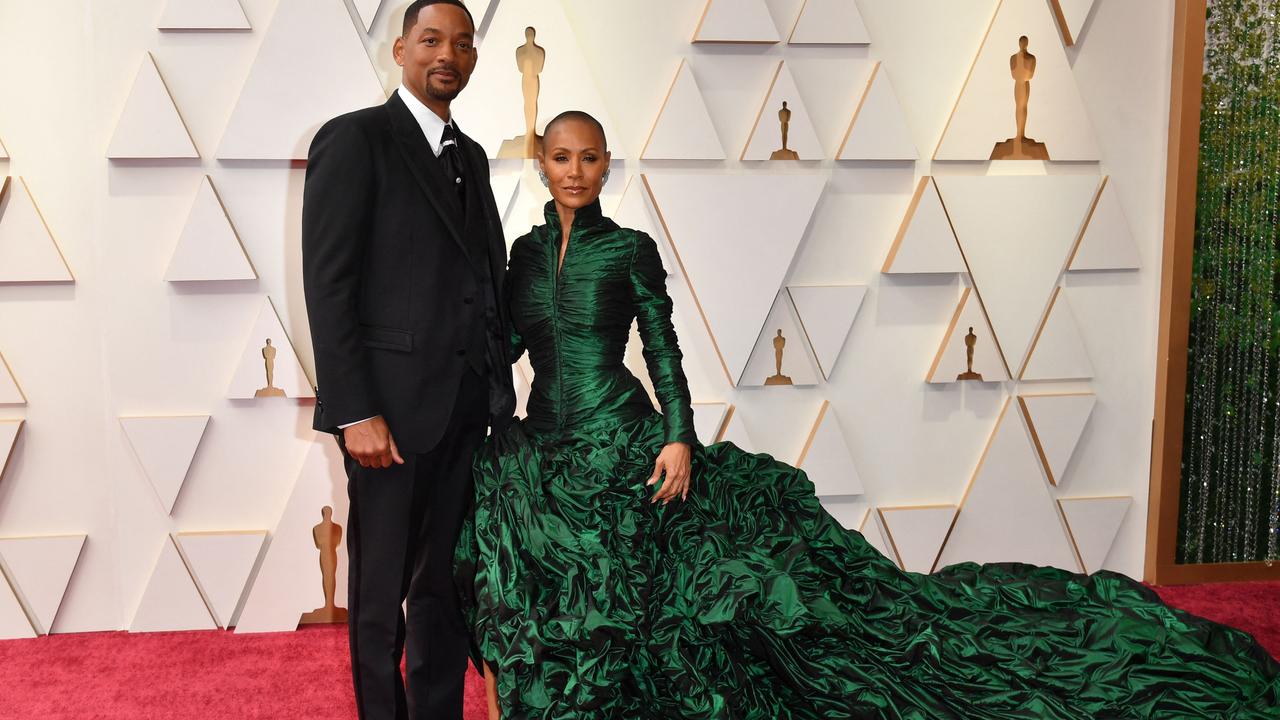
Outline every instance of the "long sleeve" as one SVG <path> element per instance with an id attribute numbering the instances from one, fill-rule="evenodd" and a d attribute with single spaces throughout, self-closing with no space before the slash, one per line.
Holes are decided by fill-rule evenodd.
<path id="1" fill-rule="evenodd" d="M 637 231 L 629 275 L 632 299 L 635 304 L 638 329 L 643 345 L 643 353 L 648 371 L 664 417 L 666 442 L 696 443 L 690 392 L 682 367 L 682 355 L 671 319 L 673 304 L 666 290 L 666 275 L 654 240 L 646 234 Z"/>
<path id="2" fill-rule="evenodd" d="M 305 181 L 302 220 L 302 257 L 304 290 L 312 337 L 322 415 L 331 432 L 341 425 L 378 415 L 360 332 L 357 310 L 373 185 L 368 143 L 357 124 L 341 117 L 321 127 L 310 147 Z"/>
<path id="3" fill-rule="evenodd" d="M 509 333 L 507 349 L 507 356 L 508 362 L 513 364 L 519 360 L 526 350 L 523 338 L 515 326 L 512 313 L 507 313 Z M 514 302 L 511 290 L 511 274 L 509 270 L 504 277 L 502 297 L 505 303 L 510 303 Z"/>

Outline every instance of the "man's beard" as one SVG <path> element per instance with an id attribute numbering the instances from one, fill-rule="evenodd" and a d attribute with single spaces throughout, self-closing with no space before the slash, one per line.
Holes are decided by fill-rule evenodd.
<path id="1" fill-rule="evenodd" d="M 428 94 L 432 99 L 444 101 L 451 101 L 457 97 L 461 91 L 461 87 L 448 90 L 439 89 L 429 84 L 426 89 Z"/>
<path id="2" fill-rule="evenodd" d="M 459 81 L 456 87 L 449 89 L 444 89 L 433 85 L 429 77 L 426 86 L 427 95 L 433 99 L 441 101 L 450 102 L 458 96 L 463 88 L 463 85 L 459 77 Z"/>

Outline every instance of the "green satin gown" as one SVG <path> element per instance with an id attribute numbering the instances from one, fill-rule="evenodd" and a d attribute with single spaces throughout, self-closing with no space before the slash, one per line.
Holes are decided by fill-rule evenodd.
<path id="1" fill-rule="evenodd" d="M 1109 571 L 1086 575 L 1020 564 L 957 564 L 930 575 L 904 572 L 823 510 L 805 473 L 763 454 L 750 454 L 727 442 L 703 447 L 697 440 L 661 262 L 653 239 L 601 216 L 598 202 L 577 212 L 562 269 L 556 274 L 561 222 L 549 203 L 544 224 L 514 242 L 506 290 L 519 353 L 527 346 L 535 373 L 527 418 L 488 440 L 476 459 L 476 503 L 456 552 L 457 577 L 479 649 L 496 670 L 504 718 L 728 719 L 957 718 L 965 720 L 1013 718 L 1280 718 L 1280 667 L 1246 634 L 1167 607 L 1139 583 Z M 663 445 L 683 441 L 694 448 L 689 500 L 656 506 L 645 484 Z M 638 324 L 647 366 L 663 411 L 659 414 L 622 361 L 633 317 Z"/>

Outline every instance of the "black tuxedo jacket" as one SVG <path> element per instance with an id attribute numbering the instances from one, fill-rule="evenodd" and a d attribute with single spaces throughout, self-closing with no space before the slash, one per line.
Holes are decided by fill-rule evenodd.
<path id="1" fill-rule="evenodd" d="M 500 293 L 507 258 L 500 217 L 492 196 L 486 155 L 479 145 L 459 131 L 466 189 L 465 209 L 418 124 L 397 92 L 385 104 L 336 117 L 321 127 L 310 147 L 305 181 L 302 230 L 304 288 L 314 350 L 318 388 L 314 429 L 337 434 L 339 426 L 382 414 L 400 450 L 425 453 L 437 444 L 450 418 L 459 379 L 469 363 L 488 368 L 490 424 L 497 429 L 511 419 L 515 403 L 509 363 L 505 356 L 508 321 Z M 483 331 L 482 363 L 475 358 L 477 329 Z"/>

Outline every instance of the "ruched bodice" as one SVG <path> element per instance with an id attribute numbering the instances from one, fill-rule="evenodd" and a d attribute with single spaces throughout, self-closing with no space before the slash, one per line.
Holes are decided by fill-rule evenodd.
<path id="1" fill-rule="evenodd" d="M 544 208 L 547 222 L 518 239 L 512 247 L 505 297 L 512 298 L 513 352 L 516 357 L 527 347 L 535 375 L 528 405 L 527 427 L 543 435 L 582 430 L 634 420 L 654 412 L 646 391 L 622 362 L 633 319 L 637 322 L 648 370 L 663 411 L 667 442 L 695 442 L 688 388 L 681 367 L 681 353 L 671 321 L 671 301 L 665 290 L 665 273 L 654 240 L 642 232 L 624 229 L 601 215 L 599 200 L 576 211 L 562 267 L 558 268 L 562 225 L 552 203 Z"/>

